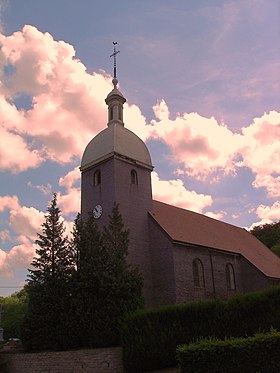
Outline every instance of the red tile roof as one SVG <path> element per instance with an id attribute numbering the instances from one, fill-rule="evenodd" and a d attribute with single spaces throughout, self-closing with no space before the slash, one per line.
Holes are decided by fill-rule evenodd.
<path id="1" fill-rule="evenodd" d="M 192 244 L 220 250 L 233 253 L 240 254 L 267 276 L 274 278 L 280 278 L 280 259 L 255 237 L 244 229 L 230 224 L 225 223 L 191 211 L 176 207 L 157 201 L 153 201 L 153 211 L 151 215 L 155 220 L 170 237 L 172 240 L 188 244 Z"/>

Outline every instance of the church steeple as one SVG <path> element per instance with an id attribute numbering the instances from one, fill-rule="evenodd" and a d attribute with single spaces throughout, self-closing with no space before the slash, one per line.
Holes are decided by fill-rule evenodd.
<path id="1" fill-rule="evenodd" d="M 121 51 L 116 51 L 116 48 L 117 42 L 113 42 L 114 47 L 114 51 L 112 55 L 109 57 L 114 57 L 114 76 L 112 82 L 114 87 L 112 91 L 110 92 L 105 100 L 105 101 L 108 106 L 108 126 L 112 125 L 110 124 L 118 123 L 124 126 L 123 117 L 123 105 L 126 101 L 126 100 L 122 94 L 117 88 L 118 82 L 116 68 L 116 55 Z"/>

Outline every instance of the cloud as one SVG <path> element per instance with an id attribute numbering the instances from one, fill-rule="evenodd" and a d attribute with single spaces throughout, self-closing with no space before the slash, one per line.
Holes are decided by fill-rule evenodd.
<path id="1" fill-rule="evenodd" d="M 106 111 L 104 99 L 111 89 L 110 77 L 103 72 L 90 74 L 86 71 L 86 67 L 76 58 L 74 48 L 70 45 L 62 41 L 54 41 L 50 33 L 42 33 L 32 26 L 26 26 L 21 30 L 9 36 L 0 35 L 1 51 L 1 72 L 2 80 L 0 102 L 0 111 L 2 122 L 2 140 L 11 145 L 2 150 L 0 167 L 5 170 L 11 167 L 16 173 L 31 167 L 36 167 L 44 160 L 48 159 L 62 163 L 72 162 L 73 157 L 81 157 L 83 151 L 90 138 L 102 129 L 106 120 Z M 31 107 L 25 110 L 18 110 L 15 105 L 16 98 L 22 94 L 29 95 L 33 101 Z M 16 158 L 20 152 L 23 158 L 16 166 Z M 18 149 L 18 153 L 14 155 L 8 149 Z M 8 67 L 9 73 L 5 72 Z"/>
<path id="2" fill-rule="evenodd" d="M 140 108 L 138 106 L 134 105 L 130 105 L 126 103 L 124 106 L 124 120 L 125 126 L 133 132 L 138 136 L 144 141 L 150 137 L 150 132 L 152 131 L 152 127 L 146 124 L 146 119 L 141 112 Z"/>
<path id="3" fill-rule="evenodd" d="M 16 270 L 21 269 L 26 269 L 29 267 L 33 257 L 35 253 L 35 245 L 29 242 L 21 245 L 14 246 L 8 253 L 0 249 L 0 277 L 5 278 L 12 278 Z"/>
<path id="4" fill-rule="evenodd" d="M 62 195 L 64 194 L 58 193 L 57 196 L 59 205 L 63 214 L 67 215 L 72 213 L 76 213 L 77 214 L 80 210 L 80 203 L 81 197 L 79 188 L 72 188 L 67 191 L 67 194 Z"/>
<path id="5" fill-rule="evenodd" d="M 2 123 L 0 138 L 2 139 L 0 169 L 12 170 L 14 172 L 21 172 L 29 168 L 38 167 L 44 160 L 50 160 L 60 163 L 71 163 L 76 157 L 81 158 L 83 150 L 91 138 L 103 129 L 107 119 L 107 111 L 104 99 L 112 89 L 111 77 L 103 71 L 91 74 L 86 71 L 86 67 L 76 58 L 73 46 L 62 41 L 55 41 L 49 33 L 42 33 L 33 26 L 25 25 L 21 31 L 16 32 L 9 36 L 0 35 L 0 42 L 2 46 L 0 53 L 0 74 L 2 81 L 0 88 L 0 112 Z M 134 124 L 136 132 L 145 137 L 149 136 L 145 124 L 145 119 L 136 105 L 125 105 L 125 116 L 127 121 Z M 32 106 L 24 110 L 17 109 L 15 103 L 17 98 L 22 94 L 27 95 L 31 98 Z"/>
<path id="6" fill-rule="evenodd" d="M 4 242 L 5 241 L 10 241 L 11 239 L 10 232 L 6 229 L 2 231 L 0 231 L 0 241 Z"/>
<path id="7" fill-rule="evenodd" d="M 20 206 L 18 209 L 12 209 L 10 212 L 10 227 L 18 234 L 26 236 L 32 240 L 36 239 L 37 233 L 41 231 L 41 226 L 44 221 L 44 213 L 39 211 L 33 207 Z"/>
<path id="8" fill-rule="evenodd" d="M 2 212 L 6 210 L 7 209 L 15 210 L 19 208 L 18 196 L 0 196 L 0 212 Z"/>
<path id="9" fill-rule="evenodd" d="M 206 207 L 212 205 L 212 199 L 210 195 L 199 194 L 194 191 L 190 191 L 185 188 L 182 180 L 178 179 L 172 180 L 161 180 L 156 172 L 152 172 L 152 180 L 153 198 L 160 201 L 180 207 L 189 209 L 195 211 L 200 212 Z"/>
<path id="10" fill-rule="evenodd" d="M 74 187 L 75 183 L 80 182 L 80 176 L 81 178 L 79 167 L 77 167 L 68 173 L 63 177 L 59 178 L 59 185 L 66 188 L 66 194 L 62 194 L 60 191 L 57 195 L 58 203 L 61 209 L 63 214 L 67 215 L 71 213 L 77 213 L 80 211 L 80 207 L 81 195 L 80 187 Z"/>
<path id="11" fill-rule="evenodd" d="M 22 137 L 12 132 L 5 130 L 0 123 L 0 170 L 6 170 L 14 172 L 21 172 L 29 168 L 35 168 L 42 162 L 42 158 L 37 150 L 31 150 L 28 145 Z"/>
<path id="12" fill-rule="evenodd" d="M 219 220 L 221 220 L 228 214 L 224 211 L 219 211 L 221 212 L 207 212 L 203 215 L 205 215 L 211 218 Z"/>
<path id="13" fill-rule="evenodd" d="M 276 197 L 280 197 L 280 176 L 276 176 L 260 174 L 257 174 L 255 179 L 252 184 L 254 188 L 259 188 L 263 187 L 267 189 L 268 197 L 272 197 L 272 198 Z"/>
<path id="14" fill-rule="evenodd" d="M 151 138 L 164 140 L 171 150 L 173 162 L 177 164 L 182 164 L 181 170 L 184 166 L 184 172 L 189 175 L 197 178 L 202 179 L 220 170 L 224 175 L 234 171 L 236 167 L 235 162 L 239 149 L 243 144 L 243 140 L 241 135 L 232 133 L 225 125 L 220 124 L 213 118 L 206 118 L 201 116 L 197 113 L 185 113 L 182 115 L 178 114 L 174 120 L 169 118 L 169 110 L 166 103 L 163 100 L 153 107 L 155 115 L 158 120 L 152 121 L 149 129 Z"/>
<path id="15" fill-rule="evenodd" d="M 269 113 L 265 113 L 261 118 L 255 118 L 251 125 L 242 129 L 243 134 L 246 140 L 246 145 L 242 151 L 243 161 L 242 166 L 249 167 L 256 176 L 253 185 L 255 188 L 266 187 L 269 197 L 276 197 L 280 196 L 280 112 L 272 111 Z"/>
<path id="16" fill-rule="evenodd" d="M 280 201 L 276 201 L 272 206 L 263 205 L 258 206 L 256 212 L 259 218 L 264 219 L 270 220 L 271 221 L 275 220 L 279 220 L 280 214 Z"/>
<path id="17" fill-rule="evenodd" d="M 79 167 L 75 167 L 72 171 L 69 172 L 64 176 L 59 179 L 59 185 L 65 187 L 67 190 L 73 188 L 74 184 L 78 181 L 80 181 L 81 175 Z"/>
<path id="18" fill-rule="evenodd" d="M 235 175 L 238 167 L 247 167 L 255 176 L 252 186 L 256 188 L 264 187 L 267 191 L 268 197 L 278 197 L 280 193 L 280 112 L 272 111 L 254 119 L 253 123 L 246 127 L 242 128 L 241 134 L 234 133 L 223 124 L 219 124 L 214 118 L 205 118 L 196 113 L 189 113 L 177 114 L 174 120 L 170 119 L 170 114 L 167 104 L 162 100 L 153 107 L 156 118 L 147 126 L 148 138 L 163 140 L 171 150 L 171 161 L 178 167 L 176 173 L 185 174 L 201 180 L 208 178 L 208 181 L 217 182 L 224 175 Z"/>
<path id="19" fill-rule="evenodd" d="M 36 239 L 36 232 L 38 232 L 42 229 L 40 227 L 44 220 L 44 213 L 39 211 L 33 207 L 21 206 L 18 200 L 18 196 L 2 196 L 0 199 L 0 212 L 4 212 L 5 210 L 9 210 L 9 224 L 11 229 L 18 235 L 22 235 L 28 237 L 29 240 L 33 240 Z"/>
<path id="20" fill-rule="evenodd" d="M 39 190 L 43 195 L 49 195 L 51 193 L 52 189 L 51 183 L 50 185 L 49 183 L 46 185 L 33 185 L 31 181 L 30 180 L 27 184 L 30 188 Z"/>

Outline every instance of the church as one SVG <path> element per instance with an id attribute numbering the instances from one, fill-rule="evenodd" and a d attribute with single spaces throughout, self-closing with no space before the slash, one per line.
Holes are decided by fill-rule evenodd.
<path id="1" fill-rule="evenodd" d="M 255 291 L 274 284 L 280 284 L 280 259 L 252 235 L 244 229 L 208 217 L 201 214 L 166 204 L 152 199 L 151 174 L 153 167 L 149 152 L 144 142 L 131 131 L 125 128 L 123 118 L 123 106 L 126 100 L 118 88 L 115 67 L 112 90 L 105 100 L 108 107 L 108 126 L 91 140 L 84 151 L 81 163 L 81 213 L 84 218 L 91 212 L 100 226 L 106 224 L 115 202 L 118 204 L 125 226 L 130 232 L 128 262 L 133 267 L 138 267 L 144 278 L 144 294 L 146 305 L 150 307 L 189 302 L 195 300 L 218 299 L 227 299 L 238 293 Z"/>

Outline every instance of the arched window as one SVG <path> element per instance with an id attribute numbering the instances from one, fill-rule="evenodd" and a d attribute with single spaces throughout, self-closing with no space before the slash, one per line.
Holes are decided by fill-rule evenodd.
<path id="1" fill-rule="evenodd" d="M 235 290 L 236 286 L 235 283 L 235 277 L 234 270 L 232 264 L 228 263 L 226 266 L 226 277 L 227 289 L 230 290 Z"/>
<path id="2" fill-rule="evenodd" d="M 135 170 L 131 170 L 131 184 L 139 185 L 138 184 L 138 176 L 136 171 Z"/>
<path id="3" fill-rule="evenodd" d="M 198 259 L 195 259 L 193 262 L 193 272 L 194 286 L 196 287 L 203 288 L 205 287 L 204 276 L 204 271 L 202 262 Z"/>
<path id="4" fill-rule="evenodd" d="M 101 184 L 101 174 L 100 170 L 98 170 L 94 172 L 93 181 L 94 186 L 96 186 L 100 184 Z"/>

